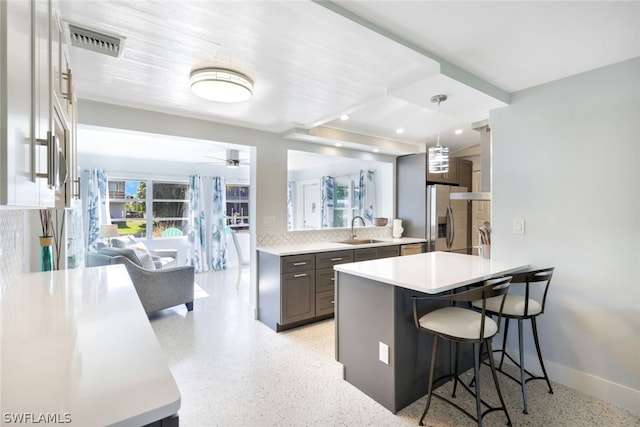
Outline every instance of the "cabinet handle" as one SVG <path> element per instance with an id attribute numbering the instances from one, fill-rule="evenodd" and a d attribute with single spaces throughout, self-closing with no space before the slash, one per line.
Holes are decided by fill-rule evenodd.
<path id="1" fill-rule="evenodd" d="M 307 276 L 306 272 L 305 274 L 294 274 L 294 278 L 305 277 Z"/>
<path id="2" fill-rule="evenodd" d="M 73 87 L 72 80 L 72 76 L 71 69 L 67 69 L 67 73 L 61 73 L 63 78 L 67 81 L 67 91 L 65 94 L 63 91 L 62 95 L 68 102 L 70 105 L 73 103 L 72 88 Z"/>
<path id="3" fill-rule="evenodd" d="M 77 192 L 72 193 L 72 197 L 79 200 L 81 197 L 81 182 L 80 178 L 78 178 L 72 181 L 76 184 Z"/>
<path id="4" fill-rule="evenodd" d="M 341 256 L 340 258 L 332 258 L 331 261 L 340 261 L 342 260 Z"/>
<path id="5" fill-rule="evenodd" d="M 296 262 L 292 264 L 294 265 L 292 266 L 300 266 L 305 265 L 308 263 L 306 262 Z"/>
<path id="6" fill-rule="evenodd" d="M 335 279 L 334 277 L 330 277 L 332 278 L 330 279 L 332 282 L 336 280 Z"/>
<path id="7" fill-rule="evenodd" d="M 335 304 L 335 301 L 333 300 L 332 299 L 331 304 Z"/>
<path id="8" fill-rule="evenodd" d="M 43 173 L 37 173 L 34 175 L 38 178 L 47 178 L 47 184 L 52 187 L 55 185 L 55 179 L 54 175 L 55 163 L 56 158 L 55 157 L 56 154 L 54 149 L 56 137 L 48 130 L 46 139 L 36 138 L 35 140 L 37 145 L 41 146 L 45 146 L 47 150 L 47 171 Z"/>

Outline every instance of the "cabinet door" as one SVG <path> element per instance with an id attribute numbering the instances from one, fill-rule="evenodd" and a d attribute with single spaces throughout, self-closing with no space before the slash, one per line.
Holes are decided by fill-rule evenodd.
<path id="1" fill-rule="evenodd" d="M 37 172 L 43 174 L 41 178 L 35 178 L 38 186 L 38 206 L 43 207 L 55 207 L 55 190 L 46 176 L 53 173 L 55 169 L 52 163 L 56 157 L 51 138 L 53 134 L 53 121 L 51 86 L 50 16 L 51 12 L 51 3 L 47 0 L 38 0 L 33 2 L 34 12 L 32 48 L 34 61 L 32 74 L 34 91 L 33 98 L 33 135 L 36 154 L 35 159 L 35 168 Z M 42 141 L 46 144 L 49 138 L 49 146 L 37 145 L 37 141 Z"/>
<path id="2" fill-rule="evenodd" d="M 449 162 L 449 171 L 446 173 L 427 173 L 427 182 L 434 183 L 440 183 L 457 185 L 459 182 L 459 159 L 455 159 L 451 158 Z M 427 169 L 428 171 L 428 164 Z"/>
<path id="3" fill-rule="evenodd" d="M 47 147 L 38 145 L 38 138 L 46 143 L 50 129 L 49 110 L 50 103 L 49 90 L 49 15 L 50 5 L 49 1 L 11 1 L 3 3 L 0 14 L 0 24 L 5 32 L 4 49 L 0 50 L 1 61 L 6 67 L 0 75 L 0 87 L 7 90 L 2 96 L 6 109 L 0 110 L 0 152 L 0 204 L 13 206 L 36 207 L 53 207 L 53 192 L 48 188 L 46 179 L 38 178 L 36 174 L 43 169 L 47 170 Z"/>
<path id="4" fill-rule="evenodd" d="M 315 301 L 316 299 L 314 270 L 304 272 L 287 274 L 282 276 L 281 289 L 281 324 L 284 325 L 291 323 L 308 319 L 315 317 Z"/>

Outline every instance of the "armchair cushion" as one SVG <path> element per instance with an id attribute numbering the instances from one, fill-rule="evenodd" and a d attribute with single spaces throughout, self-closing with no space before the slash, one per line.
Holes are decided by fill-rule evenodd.
<path id="1" fill-rule="evenodd" d="M 135 239 L 130 240 L 128 235 L 112 239 L 112 247 L 107 246 L 98 248 L 97 253 L 113 256 L 123 255 L 135 263 L 147 269 L 154 270 L 158 267 L 146 246 L 143 242 L 135 242 Z M 163 266 L 160 262 L 160 268 Z M 133 240 L 133 244 L 129 243 Z"/>
<path id="2" fill-rule="evenodd" d="M 108 247 L 104 247 L 97 250 L 98 255 L 104 255 L 112 257 L 122 256 L 128 259 L 133 263 L 141 267 L 143 266 L 140 260 L 133 249 L 127 248 Z"/>
<path id="3" fill-rule="evenodd" d="M 132 249 L 116 248 L 102 248 L 101 253 L 87 252 L 85 259 L 87 267 L 117 264 L 124 264 L 132 281 L 146 314 L 181 304 L 185 304 L 189 311 L 193 310 L 195 270 L 193 266 L 185 266 L 155 270 L 149 270 L 142 267 Z M 103 249 L 114 254 L 110 255 L 105 254 Z"/>

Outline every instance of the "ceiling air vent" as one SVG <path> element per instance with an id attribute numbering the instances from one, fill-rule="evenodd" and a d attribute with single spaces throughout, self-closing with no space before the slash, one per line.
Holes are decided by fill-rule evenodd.
<path id="1" fill-rule="evenodd" d="M 123 51 L 124 41 L 124 37 L 108 34 L 69 23 L 69 38 L 72 46 L 82 48 L 114 57 L 119 57 Z"/>

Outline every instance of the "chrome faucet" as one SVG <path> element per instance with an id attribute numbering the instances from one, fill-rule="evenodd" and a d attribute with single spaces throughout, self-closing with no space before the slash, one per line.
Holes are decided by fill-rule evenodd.
<path id="1" fill-rule="evenodd" d="M 355 216 L 354 216 L 351 222 L 351 240 L 355 240 L 357 236 L 356 235 L 354 231 L 354 228 L 355 220 L 359 218 L 362 222 L 363 226 L 366 226 L 365 219 L 364 221 L 363 217 L 357 215 Z"/>

